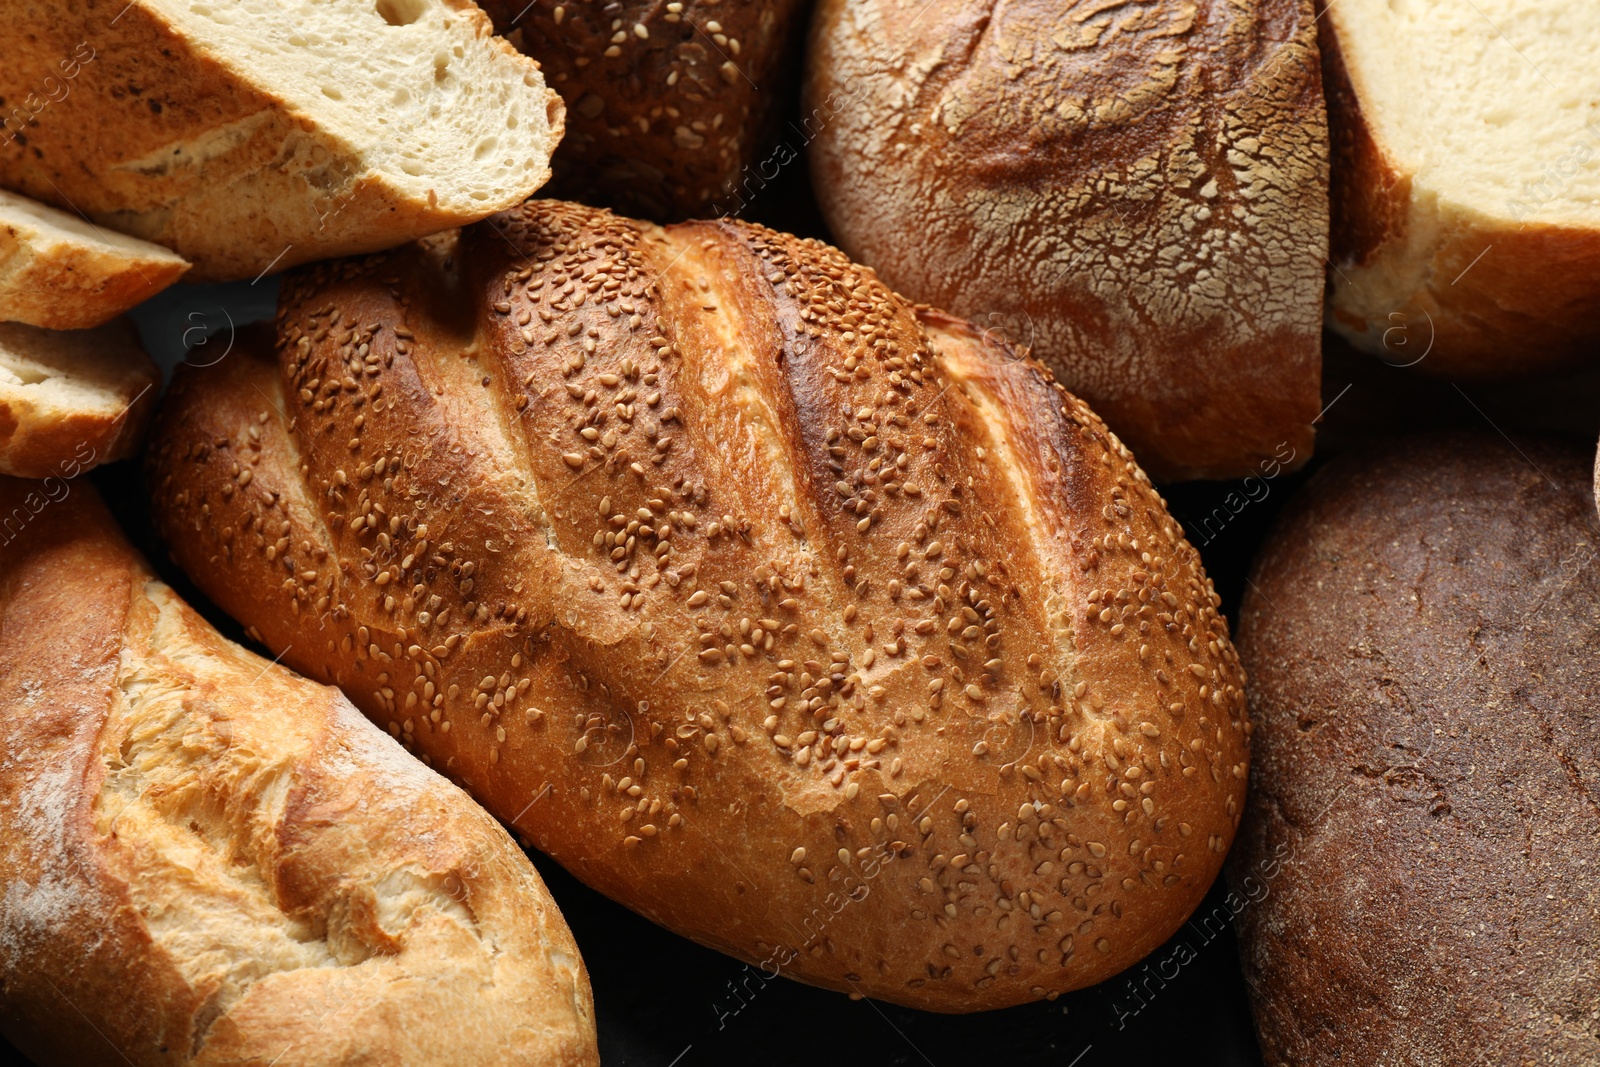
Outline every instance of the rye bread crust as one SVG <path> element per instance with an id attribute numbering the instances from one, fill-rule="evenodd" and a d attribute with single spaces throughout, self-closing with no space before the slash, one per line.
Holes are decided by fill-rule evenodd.
<path id="1" fill-rule="evenodd" d="M 1248 814 L 1229 872 L 1236 882 L 1263 868 L 1278 871 L 1240 921 L 1241 955 L 1268 1064 L 1571 1064 L 1595 1060 L 1600 996 L 1595 947 L 1600 941 L 1600 666 L 1600 547 L 1587 452 L 1567 444 L 1473 433 L 1413 438 L 1336 460 L 1316 476 L 1284 516 L 1255 566 L 1241 616 L 1240 647 L 1249 671 L 1256 747 Z"/>

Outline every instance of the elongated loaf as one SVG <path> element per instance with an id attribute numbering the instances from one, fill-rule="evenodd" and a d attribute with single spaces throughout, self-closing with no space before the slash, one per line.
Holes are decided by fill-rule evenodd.
<path id="1" fill-rule="evenodd" d="M 1600 45 L 1600 8 L 1583 0 L 1532 4 L 1509 0 L 1477 0 L 1468 6 L 1431 0 L 1398 4 L 1377 0 L 1338 0 L 1328 3 L 1320 27 L 1328 79 L 1330 121 L 1336 157 L 1328 324 L 1363 349 L 1425 373 L 1502 379 L 1592 362 L 1600 344 L 1600 104 L 1593 95 L 1591 57 Z"/>
<path id="2" fill-rule="evenodd" d="M 161 375 L 158 367 L 142 348 L 132 324 L 123 320 L 91 330 L 56 331 L 0 322 L 0 474 L 29 478 L 72 478 L 97 465 L 126 458 L 135 452 L 154 412 Z"/>
<path id="3" fill-rule="evenodd" d="M 588 977 L 563 919 L 528 860 L 485 812 L 370 726 L 336 691 L 302 679 L 226 641 L 149 573 L 84 482 L 62 495 L 41 484 L 0 479 L 0 1032 L 42 1066 L 145 1065 L 597 1065 Z"/>
<path id="4" fill-rule="evenodd" d="M 19 322 L 52 329 L 72 330 L 98 327 L 176 282 L 189 268 L 188 262 L 165 248 L 89 224 L 78 217 L 0 189 L 0 322 Z"/>
<path id="5" fill-rule="evenodd" d="M 803 111 L 818 202 L 843 250 L 877 270 L 895 290 L 951 310 L 1026 346 L 1108 422 L 1156 479 L 1255 475 L 1278 454 L 1310 457 L 1319 402 L 1320 338 L 1328 228 L 1328 147 L 1312 0 L 1165 0 L 1128 4 L 1073 0 L 821 0 L 814 16 Z"/>
<path id="6" fill-rule="evenodd" d="M 785 78 L 796 63 L 806 5 L 799 0 L 689 0 L 664 4 L 649 0 L 622 0 L 601 6 L 564 0 L 484 0 L 496 28 L 541 63 L 550 84 L 568 102 L 567 133 L 552 159 L 552 193 L 594 201 L 661 221 L 737 214 L 798 152 L 793 145 L 763 157 L 778 109 L 793 100 Z"/>
<path id="7" fill-rule="evenodd" d="M 1372 1064 L 1376 1067 L 1594 1063 L 1600 1003 L 1600 807 L 1600 573 L 1588 454 L 1578 446 L 1484 433 L 1414 438 L 1336 460 L 1314 478 L 1266 543 L 1245 596 L 1239 645 L 1250 671 L 1257 749 L 1249 811 L 1230 870 L 1255 902 L 1240 915 L 1239 944 L 1268 1065 Z"/>
<path id="8" fill-rule="evenodd" d="M 1017 1003 L 1095 982 L 1141 958 L 1184 920 L 1214 878 L 1240 812 L 1247 764 L 1241 673 L 1200 561 L 1132 458 L 1089 410 L 1028 363 L 958 321 L 904 305 L 875 276 L 824 245 L 729 221 L 658 228 L 573 205 L 535 200 L 443 244 L 309 269 L 287 281 L 278 319 L 278 363 L 240 358 L 180 377 L 150 449 L 155 516 L 177 559 L 213 598 L 307 672 L 341 685 L 374 719 L 587 882 L 673 930 L 802 981 L 937 1010 L 965 1011 Z"/>
<path id="9" fill-rule="evenodd" d="M 185 0 L 13 0 L 0 6 L 0 38 L 8 42 L 0 77 L 4 129 L 0 131 L 0 183 L 127 233 L 166 245 L 193 261 L 197 279 L 243 279 L 317 258 L 384 248 L 515 205 L 543 184 L 562 125 L 562 101 L 544 85 L 537 65 L 494 36 L 488 18 L 469 0 L 253 0 L 248 3 L 192 3 Z"/>

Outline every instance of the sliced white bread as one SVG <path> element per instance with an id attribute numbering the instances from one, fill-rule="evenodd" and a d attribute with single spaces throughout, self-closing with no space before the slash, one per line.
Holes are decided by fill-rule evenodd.
<path id="1" fill-rule="evenodd" d="M 0 324 L 0 473 L 27 478 L 71 478 L 99 464 L 126 458 L 136 450 L 153 411 L 160 381 L 160 370 L 143 350 L 129 321 L 119 320 L 93 330 L 53 331 L 17 324 Z"/>
<path id="2" fill-rule="evenodd" d="M 20 322 L 53 329 L 74 330 L 99 326 L 177 281 L 190 267 L 183 258 L 158 245 L 94 226 L 75 216 L 0 189 L 0 322 Z"/>
<path id="3" fill-rule="evenodd" d="M 1321 29 L 1334 148 L 1333 250 L 1328 323 L 1361 348 L 1419 370 L 1454 376 L 1505 377 L 1550 370 L 1600 356 L 1600 95 L 1595 94 L 1594 54 L 1600 47 L 1600 5 L 1587 0 L 1333 0 L 1326 3 Z"/>
<path id="4" fill-rule="evenodd" d="M 0 4 L 0 38 L 9 42 L 0 72 L 0 98 L 24 111 L 0 133 L 0 183 L 56 203 L 72 203 L 99 222 L 168 246 L 194 261 L 196 279 L 240 279 L 320 258 L 376 250 L 483 217 L 525 199 L 549 178 L 548 159 L 563 130 L 563 103 L 545 86 L 537 64 L 494 35 L 488 18 L 469 0 L 141 0 L 111 4 L 82 0 L 12 0 Z"/>

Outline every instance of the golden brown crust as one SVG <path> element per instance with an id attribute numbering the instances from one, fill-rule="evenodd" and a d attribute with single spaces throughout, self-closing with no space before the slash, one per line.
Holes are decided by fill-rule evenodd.
<path id="1" fill-rule="evenodd" d="M 552 160 L 551 194 L 579 197 L 660 221 L 738 213 L 749 191 L 740 186 L 763 147 L 779 106 L 786 98 L 783 86 L 804 11 L 802 0 L 689 0 L 679 3 L 632 0 L 600 6 L 568 0 L 487 0 L 483 5 L 498 29 L 541 63 L 550 84 L 568 102 L 567 133 Z"/>
<path id="2" fill-rule="evenodd" d="M 177 281 L 190 267 L 186 261 L 161 246 L 75 227 L 74 216 L 49 217 L 57 213 L 0 189 L 0 322 L 19 322 L 50 329 L 71 330 L 97 328 Z"/>
<path id="3" fill-rule="evenodd" d="M 1600 1001 L 1594 946 L 1600 942 L 1600 806 L 1600 580 L 1587 454 L 1570 444 L 1484 433 L 1417 437 L 1336 460 L 1320 471 L 1284 516 L 1254 566 L 1241 615 L 1240 646 L 1250 670 L 1256 749 L 1249 810 L 1229 874 L 1253 902 L 1240 916 L 1240 951 L 1267 1064 L 1561 1064 L 1593 1062 Z"/>
<path id="4" fill-rule="evenodd" d="M 0 131 L 0 183 L 63 209 L 79 211 L 105 225 L 168 246 L 194 262 L 194 280 L 246 279 L 311 260 L 384 248 L 474 219 L 532 193 L 548 176 L 547 169 L 531 176 L 514 192 L 469 212 L 450 204 L 448 176 L 428 175 L 440 188 L 421 192 L 401 174 L 383 171 L 346 136 L 352 122 L 376 123 L 375 114 L 337 122 L 288 98 L 288 90 L 260 71 L 241 70 L 207 43 L 187 36 L 165 0 L 19 0 L 0 8 L 0 35 L 10 42 L 0 76 L 5 126 Z M 551 147 L 560 137 L 562 104 L 542 83 L 536 66 L 494 35 L 488 19 L 468 0 L 442 0 L 461 29 L 483 52 L 523 71 L 527 97 L 547 100 Z M 352 84 L 370 71 L 336 72 L 335 92 L 353 92 Z"/>
<path id="5" fill-rule="evenodd" d="M 587 978 L 569 932 L 531 865 L 486 813 L 376 733 L 337 692 L 297 677 L 227 642 L 151 576 L 89 489 L 79 483 L 63 496 L 40 484 L 0 478 L 0 885 L 0 1026 L 7 1038 L 41 1064 L 325 1064 L 598 1064 Z"/>
<path id="6" fill-rule="evenodd" d="M 1373 127 L 1364 105 L 1367 94 L 1343 56 L 1353 33 L 1386 33 L 1384 28 L 1360 28 L 1358 12 L 1320 0 L 1319 38 L 1327 77 L 1329 127 L 1332 144 L 1332 225 L 1327 324 L 1361 350 L 1426 374 L 1456 378 L 1503 380 L 1554 373 L 1591 363 L 1600 335 L 1600 232 L 1514 217 L 1517 198 L 1510 197 L 1499 215 L 1452 203 L 1433 189 L 1414 190 L 1419 163 L 1400 160 Z"/>
<path id="7" fill-rule="evenodd" d="M 71 478 L 98 465 L 128 458 L 139 448 L 156 407 L 161 372 L 140 345 L 131 323 L 121 320 L 94 330 L 63 334 L 10 324 L 0 324 L 0 473 L 25 478 Z M 7 369 L 13 357 L 28 357 L 41 354 L 40 365 L 55 364 L 71 392 L 58 392 L 53 381 L 13 381 Z M 94 396 L 74 395 L 92 385 Z M 50 359 L 51 350 L 61 351 L 59 363 Z M 79 359 L 88 359 L 89 366 L 78 367 Z"/>
<path id="8" fill-rule="evenodd" d="M 1309 457 L 1318 406 L 1319 339 L 1327 231 L 1327 144 L 1311 0 L 1206 1 L 1129 5 L 821 0 L 813 23 L 804 111 L 818 120 L 810 157 L 820 204 L 843 249 L 878 270 L 893 288 L 1006 330 L 1100 412 L 1157 478 L 1236 476 L 1253 472 L 1284 445 Z"/>
<path id="9" fill-rule="evenodd" d="M 1004 1006 L 1093 983 L 1132 963 L 1170 934 L 1203 895 L 1232 837 L 1248 760 L 1240 672 L 1198 558 L 1131 457 L 1088 409 L 999 345 L 935 312 L 920 319 L 873 276 L 828 247 L 739 223 L 688 223 L 664 230 L 561 202 L 534 201 L 429 248 L 318 266 L 287 280 L 278 318 L 280 367 L 246 355 L 179 376 L 149 452 L 155 516 L 178 560 L 213 598 L 305 671 L 339 685 L 371 716 L 589 884 L 688 937 L 811 983 L 946 1012 Z"/>

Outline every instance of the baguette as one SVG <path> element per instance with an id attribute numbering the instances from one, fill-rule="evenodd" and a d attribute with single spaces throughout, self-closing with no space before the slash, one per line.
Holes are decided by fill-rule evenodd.
<path id="1" fill-rule="evenodd" d="M 550 85 L 568 101 L 567 133 L 553 157 L 551 193 L 593 201 L 661 221 L 739 213 L 753 193 L 773 177 L 771 168 L 793 159 L 793 150 L 777 150 L 771 160 L 759 160 L 783 104 L 792 103 L 783 87 L 803 30 L 803 0 L 694 0 L 664 5 L 648 0 L 624 0 L 598 8 L 565 0 L 487 0 L 482 4 L 498 30 L 541 63 Z"/>
<path id="2" fill-rule="evenodd" d="M 1139 959 L 1181 924 L 1215 877 L 1241 808 L 1247 763 L 1241 674 L 1202 564 L 1128 452 L 1085 406 L 1007 349 L 954 318 L 912 308 L 830 247 L 732 221 L 657 228 L 575 205 L 533 200 L 445 243 L 306 269 L 287 280 L 278 315 L 278 362 L 238 357 L 178 376 L 149 451 L 154 516 L 176 559 L 210 596 L 307 673 L 341 686 L 372 718 L 586 882 L 666 927 L 760 966 L 829 988 L 952 1013 L 1017 1004 L 1096 982 Z"/>
<path id="3" fill-rule="evenodd" d="M 69 214 L 0 189 L 0 322 L 20 322 L 44 328 L 70 330 L 94 328 L 107 322 L 177 281 L 189 268 L 187 261 L 158 245 L 102 229 Z"/>
<path id="4" fill-rule="evenodd" d="M 12 0 L 0 6 L 0 37 L 8 42 L 0 83 L 6 111 L 0 137 L 0 184 L 62 207 L 72 207 L 104 225 L 168 246 L 193 261 L 197 280 L 242 279 L 318 258 L 385 248 L 486 215 L 521 201 L 549 178 L 548 159 L 562 129 L 563 103 L 544 84 L 536 64 L 493 35 L 488 18 L 469 0 L 261 0 L 251 3 L 190 3 L 183 0 Z"/>
<path id="5" fill-rule="evenodd" d="M 1249 669 L 1257 747 L 1249 814 L 1229 869 L 1238 893 L 1253 902 L 1239 915 L 1240 950 L 1267 1065 L 1369 1064 L 1375 1067 L 1594 1063 L 1600 1002 L 1596 946 L 1600 944 L 1600 812 L 1600 578 L 1587 454 L 1569 443 L 1454 433 L 1412 439 L 1336 460 L 1317 474 L 1284 516 L 1254 566 L 1241 614 L 1240 647 Z"/>
<path id="6" fill-rule="evenodd" d="M 156 405 L 161 372 L 140 345 L 132 324 L 124 320 L 92 330 L 59 332 L 0 322 L 0 474 L 29 478 L 72 478 L 97 465 L 127 458 L 136 452 Z"/>
<path id="7" fill-rule="evenodd" d="M 1030 350 L 1101 414 L 1156 479 L 1245 477 L 1285 454 L 1309 459 L 1319 407 L 1320 336 L 1328 230 L 1328 148 L 1312 0 L 1170 0 L 1133 4 L 1046 0 L 820 0 L 813 23 L 803 108 L 814 184 L 826 222 L 846 253 L 875 268 L 892 288 L 1001 331 Z"/>
<path id="8" fill-rule="evenodd" d="M 91 489 L 79 483 L 61 495 L 40 484 L 0 478 L 0 958 L 0 1033 L 42 1066 L 173 1065 L 586 1065 L 598 1064 L 588 978 L 566 924 L 533 868 L 501 828 L 455 788 L 407 756 L 333 690 L 307 681 L 226 641 L 154 577 L 122 537 Z"/>
<path id="9" fill-rule="evenodd" d="M 1600 44 L 1600 8 L 1583 0 L 1537 4 L 1490 0 L 1460 6 L 1432 0 L 1398 5 L 1380 0 L 1325 0 L 1320 33 L 1328 79 L 1329 111 L 1336 157 L 1328 324 L 1359 347 L 1393 362 L 1442 376 L 1505 380 L 1594 363 L 1600 344 L 1600 166 L 1600 105 L 1594 100 L 1590 57 Z"/>

